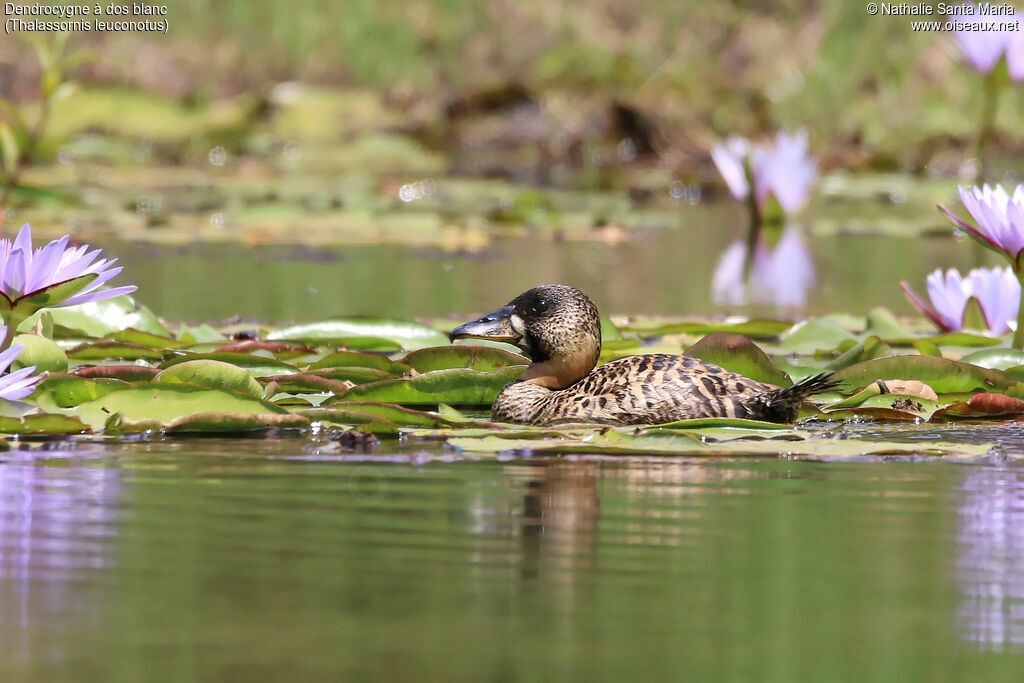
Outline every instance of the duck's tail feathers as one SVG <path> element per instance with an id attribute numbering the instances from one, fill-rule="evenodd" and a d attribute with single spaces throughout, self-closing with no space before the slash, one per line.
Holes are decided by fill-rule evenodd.
<path id="1" fill-rule="evenodd" d="M 796 420 L 802 403 L 808 397 L 828 391 L 842 384 L 841 380 L 834 379 L 833 373 L 827 372 L 806 378 L 790 386 L 772 391 L 766 398 L 766 406 L 770 415 L 769 419 L 782 422 L 792 422 Z"/>

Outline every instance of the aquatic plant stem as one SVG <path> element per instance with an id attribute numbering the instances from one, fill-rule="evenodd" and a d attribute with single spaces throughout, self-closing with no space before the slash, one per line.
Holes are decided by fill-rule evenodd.
<path id="1" fill-rule="evenodd" d="M 975 157 L 978 163 L 977 179 L 984 180 L 986 172 L 986 152 L 989 141 L 993 134 L 999 99 L 1003 88 L 996 69 L 994 69 L 984 78 L 984 95 L 980 120 L 980 125 L 975 146 Z"/>
<path id="2" fill-rule="evenodd" d="M 753 184 L 748 168 L 748 182 L 750 182 L 751 191 L 747 195 L 746 202 L 748 210 L 748 230 L 743 272 L 743 278 L 744 284 L 748 282 L 752 268 L 756 248 L 763 224 L 763 217 L 753 190 Z"/>
<path id="3" fill-rule="evenodd" d="M 1016 329 L 1015 329 L 1012 343 L 1013 347 L 1019 350 L 1024 350 L 1024 295 L 1022 295 L 1018 311 Z M 1019 282 L 1024 286 L 1024 273 L 1019 268 L 1016 273 Z"/>

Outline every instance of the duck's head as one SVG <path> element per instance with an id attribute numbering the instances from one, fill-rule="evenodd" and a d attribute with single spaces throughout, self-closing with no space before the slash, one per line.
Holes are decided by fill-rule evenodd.
<path id="1" fill-rule="evenodd" d="M 497 311 L 455 328 L 450 335 L 450 339 L 472 338 L 496 340 L 515 344 L 534 361 L 521 378 L 552 389 L 565 388 L 588 374 L 596 365 L 601 349 L 601 329 L 598 309 L 588 296 L 578 289 L 564 285 L 545 285 L 528 290 Z"/>

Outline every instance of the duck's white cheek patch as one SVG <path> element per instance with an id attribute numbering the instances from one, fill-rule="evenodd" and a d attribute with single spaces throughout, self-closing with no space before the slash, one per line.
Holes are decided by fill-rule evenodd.
<path id="1" fill-rule="evenodd" d="M 523 321 L 519 315 L 513 313 L 510 317 L 510 322 L 513 329 L 517 334 L 521 336 L 525 334 L 525 326 Z"/>

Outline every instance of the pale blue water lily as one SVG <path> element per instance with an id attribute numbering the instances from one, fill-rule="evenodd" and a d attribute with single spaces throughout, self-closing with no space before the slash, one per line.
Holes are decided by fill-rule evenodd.
<path id="1" fill-rule="evenodd" d="M 0 316 L 7 327 L 0 349 L 8 348 L 20 322 L 41 309 L 93 302 L 114 297 L 134 291 L 136 286 L 125 286 L 102 290 L 98 289 L 122 271 L 121 267 L 112 267 L 117 259 L 100 259 L 101 249 L 90 250 L 87 245 L 69 248 L 67 235 L 33 251 L 30 226 L 25 223 L 14 240 L 0 239 Z"/>
<path id="2" fill-rule="evenodd" d="M 927 288 L 930 304 L 926 303 L 906 282 L 901 282 L 901 287 L 909 300 L 941 329 L 947 331 L 956 331 L 964 329 L 964 319 L 968 303 L 973 298 L 981 308 L 989 333 L 1000 335 L 1017 328 L 1017 316 L 1021 301 L 1021 285 L 1012 269 L 1005 267 L 972 269 L 965 278 L 955 269 L 949 269 L 944 273 L 938 269 L 927 276 Z"/>
<path id="3" fill-rule="evenodd" d="M 772 142 L 753 145 L 743 138 L 734 136 L 712 148 L 712 159 L 734 198 L 740 201 L 749 197 L 752 184 L 756 206 L 760 211 L 770 195 L 774 195 L 785 213 L 790 214 L 796 213 L 809 202 L 817 169 L 816 161 L 809 153 L 808 133 L 802 130 L 795 133 L 780 131 Z"/>
<path id="4" fill-rule="evenodd" d="M 741 240 L 734 241 L 721 256 L 713 275 L 712 284 L 712 297 L 716 303 L 735 305 L 750 303 L 773 304 L 780 307 L 803 307 L 806 303 L 808 294 L 815 280 L 815 272 L 812 255 L 799 230 L 791 227 L 785 230 L 774 248 L 769 248 L 761 238 L 757 240 L 751 262 L 748 287 L 744 277 L 744 271 L 747 258 L 747 245 Z"/>
<path id="5" fill-rule="evenodd" d="M 32 375 L 36 371 L 36 366 L 27 366 L 0 377 L 0 399 L 13 400 L 18 400 L 32 393 L 38 383 L 42 381 L 44 375 Z M 23 350 L 23 345 L 18 344 L 0 353 L 0 373 L 4 373 Z"/>

